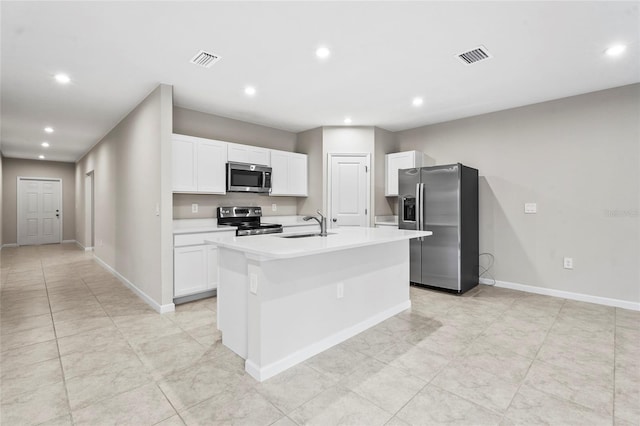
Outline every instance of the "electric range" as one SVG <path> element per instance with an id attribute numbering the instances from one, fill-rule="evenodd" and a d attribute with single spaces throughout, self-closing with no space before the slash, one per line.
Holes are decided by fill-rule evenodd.
<path id="1" fill-rule="evenodd" d="M 255 235 L 277 233 L 282 233 L 283 229 L 281 224 L 261 223 L 262 211 L 261 207 L 218 207 L 217 210 L 218 225 L 236 226 L 236 236 Z"/>

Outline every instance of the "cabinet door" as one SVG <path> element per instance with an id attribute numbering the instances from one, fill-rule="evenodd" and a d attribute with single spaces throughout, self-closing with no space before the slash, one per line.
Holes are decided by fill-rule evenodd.
<path id="1" fill-rule="evenodd" d="M 197 152 L 197 188 L 198 192 L 215 193 L 222 194 L 226 193 L 226 181 L 225 168 L 227 160 L 227 143 L 219 141 L 212 141 L 203 141 L 199 142 Z"/>
<path id="2" fill-rule="evenodd" d="M 308 171 L 307 162 L 308 157 L 304 154 L 290 153 L 289 162 L 289 181 L 288 190 L 290 195 L 303 196 L 308 196 Z"/>
<path id="3" fill-rule="evenodd" d="M 271 155 L 271 159 L 272 175 L 271 179 L 272 187 L 271 195 L 288 195 L 289 191 L 289 183 L 290 179 L 289 174 L 289 153 L 281 151 L 272 150 Z"/>
<path id="4" fill-rule="evenodd" d="M 265 148 L 256 147 L 242 144 L 228 143 L 228 161 L 264 165 L 270 165 L 270 159 L 269 150 Z"/>
<path id="5" fill-rule="evenodd" d="M 408 151 L 410 152 L 405 152 L 389 154 L 386 157 L 386 175 L 385 196 L 398 196 L 398 169 L 412 168 L 415 167 L 415 151 Z"/>
<path id="6" fill-rule="evenodd" d="M 207 245 L 198 246 L 180 247 L 174 249 L 174 297 L 179 297 L 206 291 L 207 287 Z"/>
<path id="7" fill-rule="evenodd" d="M 249 158 L 249 163 L 253 164 L 257 164 L 271 166 L 270 155 L 270 150 L 265 148 L 255 147 L 248 147 L 250 148 L 248 152 Z"/>
<path id="8" fill-rule="evenodd" d="M 187 137 L 174 136 L 172 140 L 172 190 L 176 192 L 193 192 L 197 191 L 197 167 L 196 163 L 197 149 L 197 142 Z"/>
<path id="9" fill-rule="evenodd" d="M 218 250 L 216 246 L 209 245 L 206 247 L 207 255 L 207 290 L 217 289 L 218 285 Z"/>

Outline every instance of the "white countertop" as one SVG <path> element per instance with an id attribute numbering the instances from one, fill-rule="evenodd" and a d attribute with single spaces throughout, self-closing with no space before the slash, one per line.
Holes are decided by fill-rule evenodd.
<path id="1" fill-rule="evenodd" d="M 313 255 L 372 245 L 381 244 L 432 235 L 431 231 L 420 231 L 402 230 L 391 228 L 370 228 L 339 228 L 329 230 L 330 235 L 323 237 L 318 236 L 303 238 L 282 238 L 280 234 L 233 237 L 226 237 L 210 241 L 218 246 L 247 253 L 262 259 L 285 259 Z"/>
<path id="2" fill-rule="evenodd" d="M 177 219 L 173 221 L 173 235 L 182 234 L 230 231 L 234 231 L 236 227 L 227 226 L 223 225 L 219 226 L 216 218 L 201 218 L 197 219 Z M 310 226 L 317 225 L 317 221 L 303 221 L 303 216 L 262 216 L 261 221 L 263 223 L 276 223 L 281 224 L 285 227 L 292 226 Z"/>

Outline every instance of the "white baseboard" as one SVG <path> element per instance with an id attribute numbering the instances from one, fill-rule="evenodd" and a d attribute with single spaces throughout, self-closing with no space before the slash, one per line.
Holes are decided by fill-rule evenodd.
<path id="1" fill-rule="evenodd" d="M 79 241 L 75 240 L 75 244 L 80 248 L 86 252 L 87 251 L 93 251 L 93 247 L 86 247 L 82 245 Z"/>
<path id="2" fill-rule="evenodd" d="M 94 259 L 103 267 L 115 276 L 155 310 L 159 313 L 171 312 L 175 311 L 175 304 L 173 303 L 161 305 L 156 302 L 140 289 L 119 273 L 96 255 L 94 253 Z"/>
<path id="3" fill-rule="evenodd" d="M 550 296 L 567 299 L 592 303 L 632 310 L 640 311 L 640 303 L 636 302 L 622 300 L 590 295 L 534 286 L 495 280 L 495 286 L 498 287 L 522 291 L 532 293 Z M 480 278 L 480 284 L 490 285 L 494 284 L 494 280 Z"/>
<path id="4" fill-rule="evenodd" d="M 6 244 L 2 244 L 4 245 L 0 246 L 0 250 L 2 248 L 11 248 L 18 247 L 18 244 L 16 243 L 10 243 Z"/>
<path id="5" fill-rule="evenodd" d="M 330 348 L 391 317 L 411 307 L 411 300 L 407 301 L 390 308 L 348 328 L 297 351 L 277 361 L 262 367 L 259 366 L 248 358 L 245 363 L 245 369 L 252 377 L 261 382 Z"/>
<path id="6" fill-rule="evenodd" d="M 75 244 L 79 243 L 75 240 L 62 240 L 62 244 L 77 243 Z"/>

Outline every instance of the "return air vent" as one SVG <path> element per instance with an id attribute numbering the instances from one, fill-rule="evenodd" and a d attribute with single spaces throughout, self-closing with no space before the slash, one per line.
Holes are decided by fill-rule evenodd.
<path id="1" fill-rule="evenodd" d="M 492 58 L 492 56 L 484 46 L 480 46 L 472 50 L 456 55 L 458 59 L 466 65 L 470 65 L 487 59 Z"/>
<path id="2" fill-rule="evenodd" d="M 211 67 L 215 63 L 221 59 L 221 57 L 217 55 L 201 50 L 192 58 L 190 62 L 197 65 L 207 68 Z"/>

